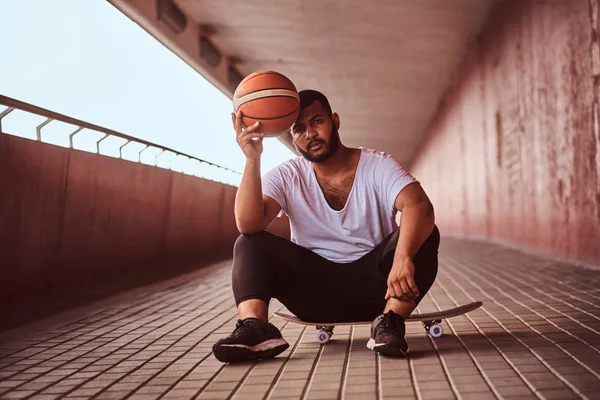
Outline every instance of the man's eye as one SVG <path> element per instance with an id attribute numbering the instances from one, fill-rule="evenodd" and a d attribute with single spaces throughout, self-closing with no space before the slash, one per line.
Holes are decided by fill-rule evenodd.
<path id="1" fill-rule="evenodd" d="M 304 125 L 300 124 L 301 125 L 294 126 L 292 129 L 293 133 L 295 134 L 299 134 L 303 132 L 305 130 Z"/>
<path id="2" fill-rule="evenodd" d="M 322 118 L 318 118 L 313 121 L 313 122 L 317 124 L 319 124 L 323 122 L 323 119 Z"/>

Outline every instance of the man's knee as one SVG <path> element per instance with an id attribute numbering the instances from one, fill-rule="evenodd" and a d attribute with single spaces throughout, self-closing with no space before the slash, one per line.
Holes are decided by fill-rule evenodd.
<path id="1" fill-rule="evenodd" d="M 274 236 L 270 232 L 264 231 L 254 234 L 249 235 L 241 234 L 237 239 L 234 245 L 234 253 L 244 252 L 249 250 L 253 250 L 261 248 L 264 248 L 265 244 L 271 240 L 270 236 Z"/>

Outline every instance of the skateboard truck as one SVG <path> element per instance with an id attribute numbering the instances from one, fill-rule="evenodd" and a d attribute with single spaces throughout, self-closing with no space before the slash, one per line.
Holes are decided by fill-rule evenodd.
<path id="1" fill-rule="evenodd" d="M 430 320 L 426 321 L 423 321 L 423 326 L 427 334 L 429 334 L 431 337 L 436 338 L 441 337 L 443 333 L 443 328 L 441 324 L 442 320 Z"/>
<path id="2" fill-rule="evenodd" d="M 317 331 L 318 329 L 317 336 L 317 340 L 320 344 L 324 344 L 329 342 L 333 333 L 334 326 L 328 326 L 325 325 L 321 326 L 316 326 Z"/>

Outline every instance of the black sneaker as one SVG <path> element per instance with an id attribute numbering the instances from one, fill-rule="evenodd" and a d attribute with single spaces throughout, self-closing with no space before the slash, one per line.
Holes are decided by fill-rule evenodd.
<path id="1" fill-rule="evenodd" d="M 408 345 L 405 339 L 405 326 L 404 319 L 399 315 L 390 310 L 386 313 L 379 316 L 374 320 L 371 326 L 371 337 L 367 344 L 368 348 L 382 354 L 390 356 L 399 357 L 405 356 L 408 351 Z"/>
<path id="2" fill-rule="evenodd" d="M 216 358 L 222 362 L 232 362 L 274 357 L 286 350 L 290 345 L 283 339 L 279 330 L 273 325 L 256 318 L 249 318 L 242 320 L 238 320 L 236 327 L 232 333 L 227 337 L 216 342 L 213 346 L 213 352 Z"/>

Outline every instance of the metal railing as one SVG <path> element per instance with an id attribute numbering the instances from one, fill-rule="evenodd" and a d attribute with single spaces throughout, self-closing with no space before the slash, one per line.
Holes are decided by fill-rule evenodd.
<path id="1" fill-rule="evenodd" d="M 168 168 L 174 171 L 188 174 L 229 184 L 233 181 L 238 181 L 241 176 L 239 172 L 230 169 L 198 158 L 173 149 L 143 140 L 106 128 L 48 110 L 0 94 L 0 105 L 8 107 L 0 113 L 0 134 L 10 134 L 2 129 L 2 120 L 16 110 L 40 116 L 46 119 L 36 127 L 36 141 L 43 142 L 42 130 L 55 120 L 77 127 L 74 131 L 69 134 L 69 149 L 76 149 L 73 142 L 76 135 L 80 134 L 84 129 L 101 133 L 102 137 L 96 140 L 96 154 L 103 155 L 100 150 L 100 144 L 108 138 L 113 137 L 124 139 L 125 143 L 119 147 L 119 158 L 124 160 L 123 155 L 123 149 L 133 144 L 138 144 L 144 146 L 138 153 L 138 162 L 142 164 L 142 154 L 152 148 L 160 150 L 155 156 L 153 165 L 145 162 L 143 164 L 159 167 L 159 157 L 172 152 L 175 156 L 169 160 Z M 186 166 L 181 171 L 173 169 L 173 162 L 177 159 L 183 163 L 204 165 L 215 171 L 221 171 L 221 175 L 231 179 L 216 179 L 200 172 L 198 168 L 188 165 L 187 171 L 196 170 L 196 172 L 186 172 Z"/>

